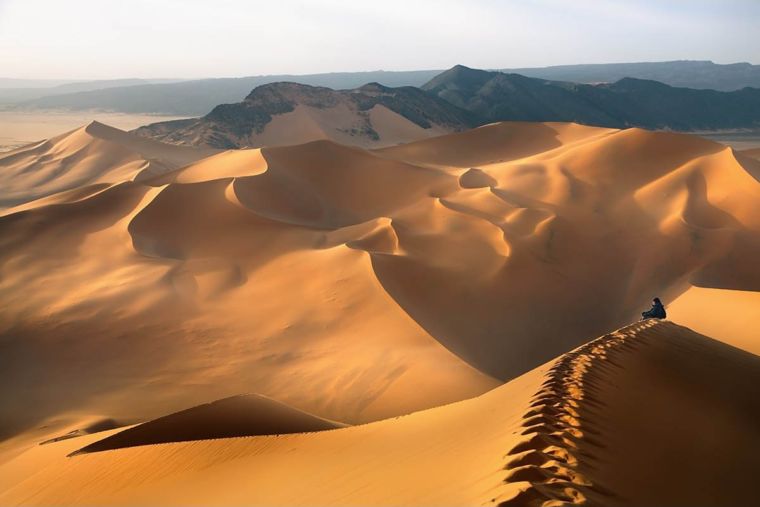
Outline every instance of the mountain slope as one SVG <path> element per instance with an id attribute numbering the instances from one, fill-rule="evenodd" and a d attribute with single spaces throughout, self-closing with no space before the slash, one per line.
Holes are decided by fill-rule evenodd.
<path id="1" fill-rule="evenodd" d="M 0 90 L 0 103 L 16 103 L 21 109 L 63 109 L 86 110 L 93 109 L 133 113 L 164 114 L 180 116 L 197 116 L 206 114 L 219 104 L 235 103 L 242 99 L 255 87 L 276 82 L 294 82 L 306 85 L 342 89 L 353 89 L 369 82 L 378 82 L 389 87 L 419 86 L 438 74 L 441 70 L 419 71 L 342 72 L 306 75 L 273 75 L 193 80 L 181 82 L 123 86 L 61 94 L 59 88 L 47 95 L 45 90 L 35 89 Z"/>
<path id="2" fill-rule="evenodd" d="M 748 88 L 733 92 L 721 92 L 671 87 L 654 81 L 626 78 L 613 83 L 594 86 L 542 80 L 519 75 L 470 69 L 459 65 L 443 73 L 424 85 L 423 89 L 477 115 L 484 122 L 509 120 L 532 121 L 572 121 L 592 125 L 620 128 L 634 126 L 655 129 L 667 129 L 683 131 L 757 127 L 760 123 L 760 89 Z"/>
<path id="3" fill-rule="evenodd" d="M 255 88 L 242 103 L 219 105 L 203 118 L 159 123 L 136 129 L 136 134 L 175 144 L 199 145 L 221 148 L 240 148 L 302 143 L 320 139 L 330 139 L 349 144 L 368 146 L 383 146 L 465 129 L 477 123 L 470 114 L 412 87 L 390 88 L 374 83 L 352 90 L 337 91 L 326 88 L 308 86 L 295 83 L 275 83 Z"/>
<path id="4" fill-rule="evenodd" d="M 748 63 L 716 64 L 710 61 L 671 61 L 667 62 L 648 62 L 566 65 L 537 68 L 502 69 L 506 73 L 515 73 L 534 78 L 582 83 L 611 83 L 627 77 L 658 81 L 676 87 L 683 87 L 697 89 L 711 89 L 721 91 L 734 91 L 747 87 L 760 88 L 760 65 L 753 65 Z"/>

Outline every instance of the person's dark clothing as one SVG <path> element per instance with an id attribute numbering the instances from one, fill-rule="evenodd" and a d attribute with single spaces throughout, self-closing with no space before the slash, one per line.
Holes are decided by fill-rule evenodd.
<path id="1" fill-rule="evenodd" d="M 657 301 L 653 303 L 651 309 L 642 313 L 642 318 L 644 319 L 655 318 L 662 319 L 666 318 L 666 314 L 665 309 L 661 302 Z"/>

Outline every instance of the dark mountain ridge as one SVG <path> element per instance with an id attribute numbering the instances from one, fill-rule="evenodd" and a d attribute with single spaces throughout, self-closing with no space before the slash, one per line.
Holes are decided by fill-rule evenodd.
<path id="1" fill-rule="evenodd" d="M 162 122 L 139 128 L 135 132 L 140 135 L 151 137 L 175 144 L 205 145 L 225 149 L 258 146 L 256 136 L 263 133 L 275 116 L 294 112 L 299 106 L 313 110 L 324 110 L 341 108 L 341 123 L 323 125 L 327 131 L 332 128 L 345 132 L 356 138 L 357 144 L 381 142 L 381 134 L 376 131 L 370 112 L 377 106 L 382 106 L 422 129 L 431 129 L 435 127 L 445 132 L 453 132 L 473 127 L 481 123 L 476 116 L 418 88 L 412 87 L 390 88 L 377 83 L 370 83 L 353 90 L 336 90 L 288 82 L 261 85 L 250 92 L 242 102 L 217 105 L 209 114 L 197 119 Z"/>
<path id="2" fill-rule="evenodd" d="M 723 92 L 672 87 L 656 81 L 626 78 L 610 84 L 590 85 L 531 78 L 516 74 L 472 69 L 459 65 L 435 77 L 421 88 L 476 115 L 484 122 L 512 120 L 529 121 L 565 121 L 616 128 L 636 127 L 687 131 L 741 128 L 755 128 L 760 126 L 760 89 L 748 88 L 732 92 Z"/>
<path id="3" fill-rule="evenodd" d="M 611 83 L 627 77 L 659 81 L 672 86 L 699 89 L 712 89 L 720 91 L 733 91 L 748 87 L 760 88 L 760 65 L 755 65 L 745 62 L 726 64 L 717 64 L 711 61 L 678 60 L 680 61 L 566 65 L 535 68 L 501 69 L 506 73 L 516 73 L 529 77 L 583 83 Z"/>

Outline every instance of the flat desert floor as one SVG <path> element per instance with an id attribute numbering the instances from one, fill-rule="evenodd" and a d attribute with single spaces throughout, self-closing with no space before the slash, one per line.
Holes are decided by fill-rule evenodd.
<path id="1" fill-rule="evenodd" d="M 738 150 L 760 149 L 760 130 L 753 131 L 725 132 L 711 132 L 699 133 L 699 135 L 712 140 L 732 147 Z"/>
<path id="2" fill-rule="evenodd" d="M 96 120 L 124 130 L 132 130 L 140 126 L 155 122 L 172 120 L 182 118 L 174 116 L 116 113 L 89 111 L 0 111 L 0 152 L 9 151 L 18 147 L 55 136 L 59 134 L 76 128 L 91 121 Z"/>

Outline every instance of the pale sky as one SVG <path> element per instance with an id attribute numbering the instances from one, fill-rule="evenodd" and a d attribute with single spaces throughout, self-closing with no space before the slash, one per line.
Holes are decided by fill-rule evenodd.
<path id="1" fill-rule="evenodd" d="M 0 77 L 86 79 L 139 77 L 195 78 L 289 73 L 298 74 L 338 71 L 439 69 L 459 63 L 478 68 L 505 68 L 564 64 L 698 59 L 727 63 L 742 61 L 760 64 L 760 0 L 461 0 L 386 0 L 364 1 L 322 0 L 211 0 L 0 0 Z"/>

